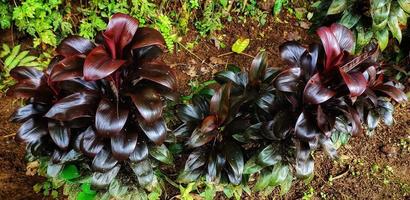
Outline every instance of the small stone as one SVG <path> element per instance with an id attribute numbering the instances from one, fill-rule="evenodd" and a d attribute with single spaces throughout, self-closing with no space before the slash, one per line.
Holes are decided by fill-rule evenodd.
<path id="1" fill-rule="evenodd" d="M 381 151 L 387 155 L 388 156 L 394 156 L 398 154 L 398 148 L 394 146 L 390 145 L 384 145 L 381 149 Z"/>
<path id="2" fill-rule="evenodd" d="M 215 57 L 210 57 L 210 60 L 211 64 L 224 65 L 225 63 L 221 58 Z"/>

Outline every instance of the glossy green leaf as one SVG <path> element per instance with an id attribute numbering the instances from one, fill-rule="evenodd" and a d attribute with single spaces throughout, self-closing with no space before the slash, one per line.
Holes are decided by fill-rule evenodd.
<path id="1" fill-rule="evenodd" d="M 292 185 L 292 183 L 293 177 L 291 173 L 288 173 L 287 177 L 285 179 L 281 184 L 280 182 L 280 189 L 281 187 L 280 194 L 281 195 L 285 195 L 290 189 Z"/>
<path id="2" fill-rule="evenodd" d="M 283 7 L 283 3 L 284 4 L 286 0 L 276 0 L 274 5 L 273 12 L 274 16 L 275 16 L 279 15 Z"/>
<path id="3" fill-rule="evenodd" d="M 256 191 L 260 191 L 265 189 L 268 186 L 271 181 L 272 177 L 272 172 L 270 170 L 266 169 L 265 169 L 263 170 L 262 170 L 256 183 L 253 189 Z"/>
<path id="4" fill-rule="evenodd" d="M 83 192 L 79 192 L 77 196 L 77 200 L 94 200 L 96 196 L 96 194 L 90 194 Z"/>
<path id="5" fill-rule="evenodd" d="M 328 16 L 329 15 L 337 14 L 342 12 L 346 9 L 348 5 L 348 1 L 346 0 L 333 0 L 327 12 Z"/>
<path id="6" fill-rule="evenodd" d="M 257 164 L 261 165 L 262 166 L 269 166 L 274 165 L 278 162 L 281 161 L 282 158 L 278 148 L 276 145 L 269 145 L 263 149 L 258 155 L 257 160 Z"/>
<path id="7" fill-rule="evenodd" d="M 239 54 L 243 52 L 248 46 L 250 42 L 250 39 L 246 38 L 240 38 L 236 40 L 232 47 L 232 51 Z"/>
<path id="8" fill-rule="evenodd" d="M 278 163 L 280 164 L 275 165 L 272 171 L 272 177 L 269 184 L 271 186 L 276 186 L 282 183 L 286 178 L 290 172 L 288 165 L 284 165 L 286 164 Z"/>
<path id="9" fill-rule="evenodd" d="M 351 11 L 352 10 L 348 10 L 344 12 L 342 17 L 339 22 L 341 24 L 345 26 L 350 29 L 352 29 L 359 21 L 361 19 L 361 15 L 358 14 Z"/>
<path id="10" fill-rule="evenodd" d="M 382 51 L 387 47 L 389 40 L 389 31 L 386 29 L 383 30 L 379 31 L 378 30 L 375 34 L 375 36 L 378 42 L 379 46 Z"/>
<path id="11" fill-rule="evenodd" d="M 410 14 L 410 0 L 397 0 L 401 7 L 404 11 Z"/>
<path id="12" fill-rule="evenodd" d="M 394 38 L 396 38 L 401 44 L 402 37 L 402 33 L 398 16 L 402 15 L 404 14 L 402 9 L 400 8 L 398 4 L 394 3 L 392 3 L 391 13 L 390 14 L 388 24 L 390 30 Z"/>
<path id="13" fill-rule="evenodd" d="M 76 166 L 72 164 L 68 165 L 66 165 L 62 171 L 60 175 L 62 179 L 69 180 L 74 179 L 80 177 L 80 176 L 79 172 Z"/>
<path id="14" fill-rule="evenodd" d="M 127 193 L 128 189 L 128 187 L 126 186 L 121 185 L 119 181 L 115 179 L 115 180 L 110 183 L 109 190 L 109 194 L 115 197 L 119 197 Z"/>
<path id="15" fill-rule="evenodd" d="M 171 153 L 168 149 L 163 143 L 162 145 L 158 146 L 153 146 L 151 147 L 149 152 L 151 156 L 160 161 L 166 164 L 173 164 L 173 157 Z"/>
<path id="16" fill-rule="evenodd" d="M 247 174 L 253 174 L 257 172 L 258 172 L 264 168 L 263 166 L 259 165 L 256 163 L 257 157 L 258 156 L 253 156 L 255 157 L 250 158 L 246 163 L 244 167 L 244 172 L 242 173 Z"/>

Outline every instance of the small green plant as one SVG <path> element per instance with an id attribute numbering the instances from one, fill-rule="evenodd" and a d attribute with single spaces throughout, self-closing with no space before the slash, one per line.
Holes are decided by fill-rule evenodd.
<path id="1" fill-rule="evenodd" d="M 16 67 L 20 66 L 33 67 L 37 67 L 41 65 L 42 64 L 37 61 L 38 58 L 35 56 L 30 56 L 28 50 L 22 51 L 21 50 L 21 45 L 18 45 L 12 48 L 10 48 L 7 44 L 3 44 L 2 49 L 0 53 L 0 61 L 2 65 L 0 79 L 0 91 L 4 91 L 6 89 L 10 86 L 14 84 L 14 80 L 10 77 L 10 71 Z"/>
<path id="2" fill-rule="evenodd" d="M 5 29 L 10 28 L 11 24 L 12 17 L 11 12 L 11 7 L 7 1 L 5 0 L 0 0 L 0 27 L 1 29 Z"/>
<path id="3" fill-rule="evenodd" d="M 21 32 L 23 31 L 34 37 L 34 45 L 35 47 L 43 43 L 52 46 L 56 46 L 61 39 L 69 34 L 73 34 L 72 27 L 70 20 L 69 14 L 71 11 L 71 6 L 69 2 L 67 2 L 63 5 L 61 0 L 50 0 L 46 1 L 40 0 L 26 0 L 21 2 L 21 4 L 13 8 L 13 19 L 15 24 Z"/>

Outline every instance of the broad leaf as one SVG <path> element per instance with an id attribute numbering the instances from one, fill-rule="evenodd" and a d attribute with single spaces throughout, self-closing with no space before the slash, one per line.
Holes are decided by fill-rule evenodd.
<path id="1" fill-rule="evenodd" d="M 246 38 L 240 38 L 235 41 L 235 42 L 232 46 L 232 51 L 239 54 L 243 52 L 248 46 L 250 42 L 250 39 Z"/>
<path id="2" fill-rule="evenodd" d="M 131 130 L 127 131 L 122 132 L 118 135 L 111 137 L 111 148 L 113 156 L 119 161 L 128 159 L 128 158 L 132 152 L 133 153 L 136 147 L 138 135 L 138 132 L 137 132 Z"/>
<path id="3" fill-rule="evenodd" d="M 307 103 L 318 104 L 322 103 L 328 100 L 333 97 L 336 93 L 336 92 L 327 88 L 327 86 L 323 85 L 322 80 L 321 82 L 319 74 L 315 74 L 308 82 L 304 90 L 304 94 L 303 98 Z"/>
<path id="4" fill-rule="evenodd" d="M 97 171 L 104 172 L 106 172 L 114 168 L 118 161 L 112 156 L 111 152 L 105 149 L 102 149 L 94 158 L 92 164 L 93 169 Z"/>
<path id="5" fill-rule="evenodd" d="M 82 91 L 84 92 L 79 92 L 65 97 L 65 98 L 61 99 L 56 103 L 51 108 L 46 114 L 45 117 L 51 118 L 60 121 L 70 121 L 79 118 L 87 117 L 91 117 L 95 111 L 95 107 L 97 103 L 97 98 L 96 94 L 86 91 Z"/>
<path id="6" fill-rule="evenodd" d="M 95 119 L 95 126 L 97 134 L 103 137 L 112 137 L 118 135 L 119 135 L 125 124 L 128 118 L 129 110 L 118 106 L 114 103 L 109 100 L 104 98 L 100 102 L 97 109 Z"/>
<path id="7" fill-rule="evenodd" d="M 84 63 L 84 69 L 83 71 L 84 79 L 88 81 L 92 81 L 102 79 L 110 75 L 121 67 L 121 66 L 127 61 L 118 59 L 113 59 L 108 53 L 106 49 L 102 46 L 97 46 L 99 47 L 94 48 L 87 56 Z"/>
<path id="8" fill-rule="evenodd" d="M 51 138 L 54 142 L 60 149 L 65 150 L 67 149 L 70 142 L 70 129 L 66 127 L 62 126 L 57 122 L 51 121 L 49 121 L 48 124 L 48 130 L 51 137 Z"/>
<path id="9" fill-rule="evenodd" d="M 90 126 L 82 133 L 80 134 L 82 135 L 80 139 L 80 148 L 83 153 L 91 157 L 93 157 L 95 156 L 103 149 L 104 145 L 103 140 L 102 142 L 101 138 L 98 138 L 94 131 L 92 127 Z"/>
<path id="10" fill-rule="evenodd" d="M 92 42 L 84 38 L 77 36 L 70 36 L 61 41 L 56 50 L 58 54 L 67 57 L 83 54 L 85 55 L 89 53 L 95 46 Z"/>

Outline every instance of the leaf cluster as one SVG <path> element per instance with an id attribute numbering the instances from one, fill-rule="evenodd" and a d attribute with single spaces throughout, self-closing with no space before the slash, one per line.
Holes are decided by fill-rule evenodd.
<path id="1" fill-rule="evenodd" d="M 72 24 L 69 20 L 68 16 L 71 11 L 71 6 L 67 1 L 63 6 L 61 0 L 50 0 L 46 1 L 40 0 L 27 0 L 21 2 L 21 4 L 13 8 L 13 12 L 12 17 L 13 21 L 20 31 L 26 32 L 34 38 L 34 46 L 37 46 L 43 43 L 48 45 L 55 46 L 58 44 L 59 40 L 73 33 L 72 28 Z"/>
<path id="2" fill-rule="evenodd" d="M 282 60 L 289 66 L 281 71 L 268 67 L 264 52 L 256 56 L 250 67 L 243 70 L 235 66 L 228 66 L 228 70 L 215 73 L 216 86 L 194 95 L 190 103 L 180 105 L 177 109 L 178 116 L 183 123 L 173 132 L 185 142 L 190 153 L 184 167 L 179 176 L 179 181 L 183 183 L 191 183 L 205 176 L 207 182 L 218 183 L 247 184 L 250 176 L 257 175 L 258 179 L 252 189 L 269 193 L 275 186 L 280 186 L 284 194 L 288 190 L 294 176 L 306 178 L 313 176 L 314 168 L 313 152 L 321 147 L 332 159 L 337 156 L 337 148 L 346 143 L 349 137 L 363 134 L 363 123 L 370 134 L 382 119 L 387 126 L 393 123 L 392 115 L 394 108 L 391 101 L 402 102 L 408 100 L 398 84 L 385 78 L 380 64 L 377 60 L 378 49 L 376 48 L 357 56 L 351 54 L 355 43 L 353 33 L 340 24 L 334 24 L 328 27 L 321 27 L 316 31 L 322 43 L 314 43 L 306 47 L 296 42 L 286 42 L 279 47 Z"/>
<path id="3" fill-rule="evenodd" d="M 364 46 L 365 46 L 370 42 L 372 38 L 376 38 L 381 50 L 384 50 L 389 42 L 390 34 L 400 43 L 402 39 L 402 29 L 407 26 L 407 19 L 410 13 L 410 1 L 406 0 L 399 0 L 395 1 L 387 0 L 362 1 L 356 0 L 334 0 L 332 1 L 323 1 L 317 5 L 317 12 L 316 16 L 318 21 L 322 17 L 329 16 L 330 20 L 334 20 L 350 29 L 354 28 L 356 32 L 357 42 L 356 51 L 360 52 Z"/>
<path id="4" fill-rule="evenodd" d="M 27 143 L 29 152 L 36 156 L 50 156 L 47 171 L 48 176 L 55 177 L 59 175 L 68 178 L 64 174 L 65 169 L 72 163 L 88 166 L 92 173 L 91 184 L 95 187 L 105 187 L 111 184 L 115 177 L 124 170 L 134 172 L 133 176 L 140 186 L 150 187 L 157 182 L 155 177 L 152 157 L 167 164 L 172 164 L 172 156 L 164 143 L 167 137 L 167 128 L 162 113 L 165 106 L 165 98 L 175 100 L 176 80 L 174 72 L 157 57 L 164 51 L 165 41 L 159 32 L 150 28 L 139 28 L 137 20 L 128 15 L 117 13 L 111 18 L 105 31 L 93 42 L 78 36 L 66 37 L 57 48 L 57 53 L 45 71 L 27 67 L 17 67 L 11 70 L 10 75 L 18 82 L 6 92 L 10 96 L 26 98 L 26 104 L 14 113 L 10 121 L 22 123 L 16 138 Z"/>
<path id="5" fill-rule="evenodd" d="M 39 61 L 38 63 L 39 58 L 36 56 L 29 55 L 29 50 L 21 51 L 21 45 L 18 45 L 12 48 L 10 48 L 7 44 L 3 44 L 2 49 L 0 53 L 1 69 L 1 75 L 0 90 L 3 91 L 9 87 L 14 84 L 14 80 L 10 77 L 10 71 L 16 67 L 22 66 L 31 67 L 39 67 L 42 65 Z"/>

